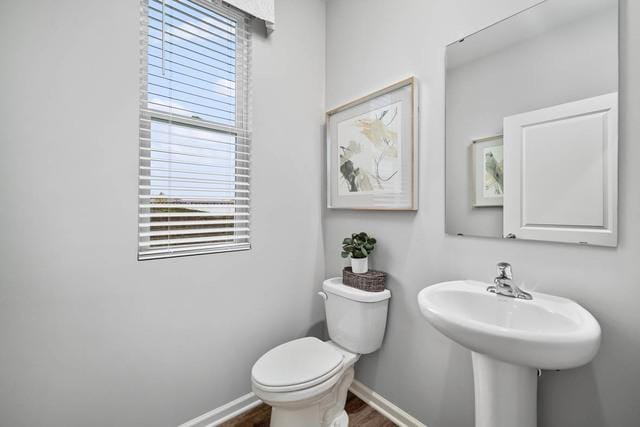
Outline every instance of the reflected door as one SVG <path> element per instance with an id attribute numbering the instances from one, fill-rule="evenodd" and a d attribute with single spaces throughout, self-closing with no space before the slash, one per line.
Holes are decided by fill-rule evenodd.
<path id="1" fill-rule="evenodd" d="M 524 239 L 611 246 L 617 246 L 617 158 L 618 146 L 617 123 L 617 92 L 511 116 L 504 118 L 505 193 L 504 198 L 504 235 Z"/>

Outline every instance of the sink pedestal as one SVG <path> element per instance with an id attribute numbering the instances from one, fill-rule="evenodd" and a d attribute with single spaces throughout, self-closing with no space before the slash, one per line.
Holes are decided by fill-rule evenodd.
<path id="1" fill-rule="evenodd" d="M 507 363 L 476 352 L 472 352 L 472 358 L 474 377 L 475 403 L 475 427 L 537 427 L 537 369 Z"/>

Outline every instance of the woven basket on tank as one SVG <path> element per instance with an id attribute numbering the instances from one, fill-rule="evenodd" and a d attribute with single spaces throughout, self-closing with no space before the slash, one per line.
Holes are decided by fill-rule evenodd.
<path id="1" fill-rule="evenodd" d="M 383 271 L 370 270 L 366 273 L 353 273 L 351 267 L 345 267 L 343 270 L 343 284 L 362 290 L 372 292 L 382 292 L 385 288 L 385 283 L 386 273 L 382 272 Z"/>

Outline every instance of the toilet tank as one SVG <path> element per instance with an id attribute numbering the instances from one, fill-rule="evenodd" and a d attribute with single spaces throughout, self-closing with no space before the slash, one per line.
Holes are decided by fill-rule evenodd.
<path id="1" fill-rule="evenodd" d="M 368 292 L 344 285 L 341 278 L 333 278 L 324 281 L 323 288 L 326 295 L 325 304 L 326 319 L 330 340 L 349 351 L 360 354 L 365 354 L 373 352 L 380 348 L 386 328 L 388 304 L 391 294 L 388 289 L 381 292 Z"/>

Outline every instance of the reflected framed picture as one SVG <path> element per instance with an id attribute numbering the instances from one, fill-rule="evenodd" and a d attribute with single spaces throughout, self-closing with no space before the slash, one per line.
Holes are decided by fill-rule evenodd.
<path id="1" fill-rule="evenodd" d="M 473 177 L 473 193 L 474 197 L 473 204 L 474 207 L 480 207 L 503 206 L 504 186 L 504 166 L 503 135 L 495 136 L 474 140 L 471 146 L 471 161 L 473 169 L 471 176 Z"/>
<path id="2" fill-rule="evenodd" d="M 417 178 L 418 98 L 415 78 L 411 77 L 330 111 L 327 114 L 327 208 L 363 210 L 417 210 Z"/>

